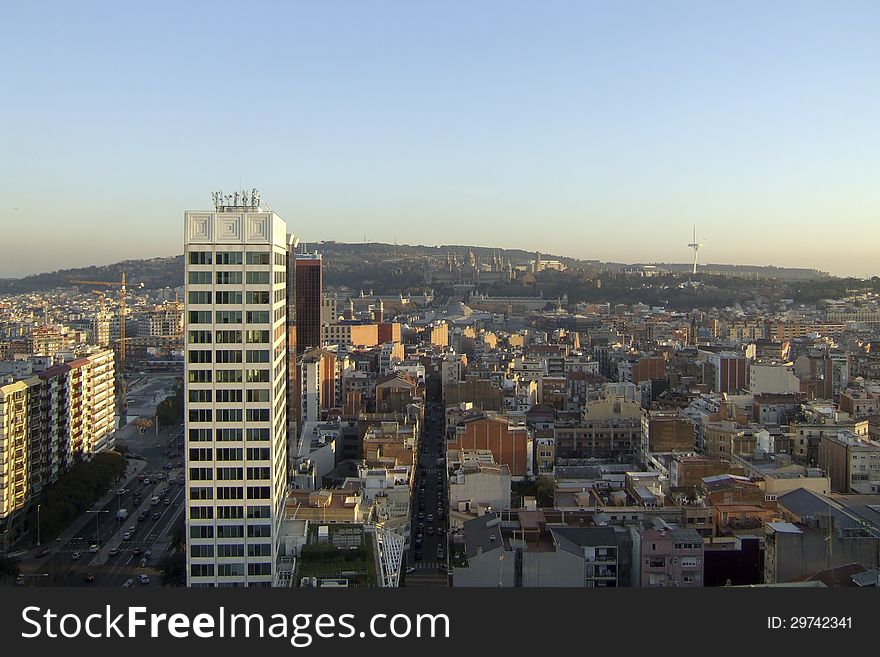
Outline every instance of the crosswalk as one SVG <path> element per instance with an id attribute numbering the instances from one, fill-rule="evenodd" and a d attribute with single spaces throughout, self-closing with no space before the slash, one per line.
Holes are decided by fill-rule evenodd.
<path id="1" fill-rule="evenodd" d="M 439 570 L 441 565 L 443 562 L 430 561 L 428 562 L 416 562 L 413 567 L 419 570 Z"/>

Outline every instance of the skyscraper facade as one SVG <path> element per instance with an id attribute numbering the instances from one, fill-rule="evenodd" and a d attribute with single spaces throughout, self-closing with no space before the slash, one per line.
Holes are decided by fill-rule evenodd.
<path id="1" fill-rule="evenodd" d="M 221 197 L 215 198 L 215 211 L 185 212 L 186 307 L 185 424 L 187 452 L 187 582 L 189 586 L 271 586 L 276 575 L 279 552 L 279 534 L 286 491 L 287 321 L 287 246 L 286 223 L 276 213 L 262 209 L 252 196 L 251 201 L 224 205 Z"/>
<path id="2" fill-rule="evenodd" d="M 297 354 L 301 354 L 308 349 L 321 346 L 321 313 L 323 293 L 322 288 L 322 259 L 319 253 L 299 254 L 295 257 L 296 268 L 296 314 Z"/>

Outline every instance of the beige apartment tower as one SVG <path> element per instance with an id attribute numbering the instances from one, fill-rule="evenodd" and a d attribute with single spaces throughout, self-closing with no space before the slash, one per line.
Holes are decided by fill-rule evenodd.
<path id="1" fill-rule="evenodd" d="M 243 193 L 240 199 L 215 195 L 215 211 L 185 212 L 185 333 L 186 337 L 185 432 L 187 451 L 187 586 L 273 586 L 279 559 L 279 534 L 286 492 L 287 382 L 286 278 L 287 248 L 286 223 L 281 217 L 262 208 L 256 195 Z"/>

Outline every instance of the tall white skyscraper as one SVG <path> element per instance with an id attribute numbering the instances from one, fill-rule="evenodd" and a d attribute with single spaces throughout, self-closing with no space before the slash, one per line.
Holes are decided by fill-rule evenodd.
<path id="1" fill-rule="evenodd" d="M 185 430 L 187 450 L 187 581 L 189 586 L 271 586 L 275 578 L 279 554 L 279 534 L 286 492 L 286 387 L 287 373 L 286 286 L 287 238 L 285 221 L 273 212 L 262 209 L 255 194 L 230 197 L 215 195 L 215 211 L 185 212 L 186 324 Z"/>

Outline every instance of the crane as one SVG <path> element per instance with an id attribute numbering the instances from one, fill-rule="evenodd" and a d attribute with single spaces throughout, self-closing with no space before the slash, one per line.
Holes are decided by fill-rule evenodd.
<path id="1" fill-rule="evenodd" d="M 69 282 L 79 285 L 92 285 L 118 287 L 120 288 L 120 336 L 118 340 L 118 353 L 119 367 L 117 371 L 121 388 L 120 415 L 123 422 L 127 403 L 126 398 L 127 392 L 127 388 L 124 377 L 124 371 L 126 356 L 126 342 L 128 339 L 126 336 L 126 295 L 127 285 L 125 272 L 122 272 L 120 281 L 98 281 L 78 279 L 73 279 Z M 145 284 L 141 283 L 136 287 L 143 288 Z"/>

